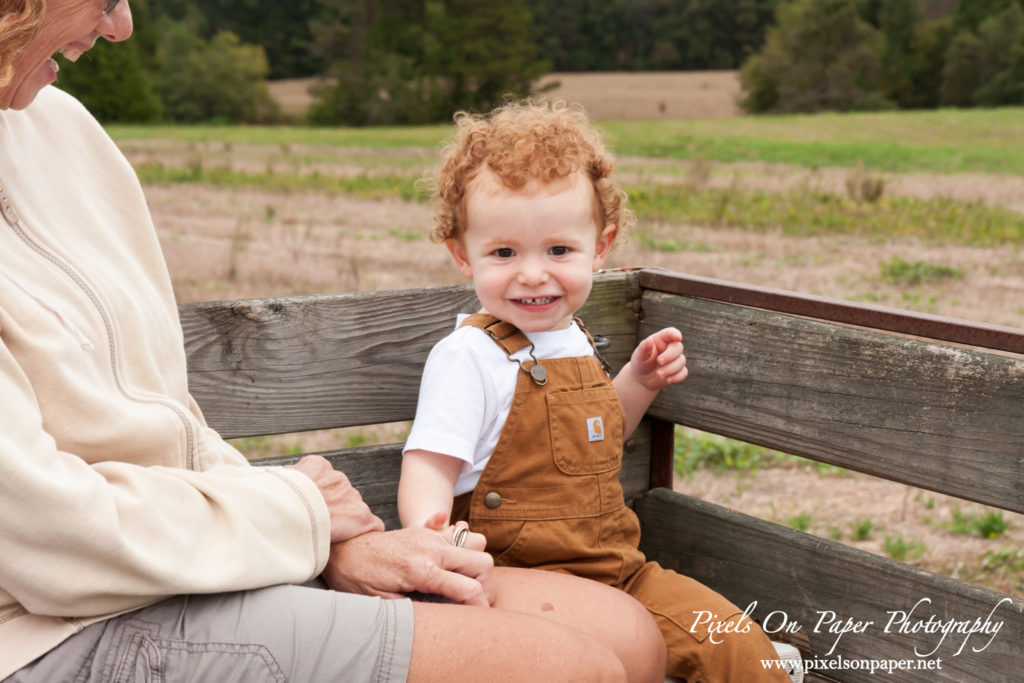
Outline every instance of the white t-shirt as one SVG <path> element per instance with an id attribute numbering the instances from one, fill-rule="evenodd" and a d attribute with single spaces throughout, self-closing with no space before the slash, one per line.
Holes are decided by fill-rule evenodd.
<path id="1" fill-rule="evenodd" d="M 500 346 L 482 330 L 474 327 L 457 327 L 468 316 L 459 314 L 455 330 L 433 347 L 424 368 L 415 419 L 403 452 L 416 449 L 444 454 L 463 460 L 463 467 L 455 486 L 454 495 L 460 495 L 474 488 L 496 445 L 508 415 L 520 372 L 519 364 L 510 360 Z M 533 355 L 539 359 L 593 355 L 593 349 L 584 333 L 574 321 L 568 329 L 525 334 L 534 345 Z M 517 360 L 530 360 L 529 346 L 512 355 Z"/>

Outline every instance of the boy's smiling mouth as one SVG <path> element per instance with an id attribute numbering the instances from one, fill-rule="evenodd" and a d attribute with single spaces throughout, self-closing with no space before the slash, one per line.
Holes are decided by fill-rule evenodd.
<path id="1" fill-rule="evenodd" d="M 512 300 L 513 302 L 524 305 L 531 306 L 541 306 L 549 304 L 561 297 L 549 296 L 546 297 L 518 298 Z"/>

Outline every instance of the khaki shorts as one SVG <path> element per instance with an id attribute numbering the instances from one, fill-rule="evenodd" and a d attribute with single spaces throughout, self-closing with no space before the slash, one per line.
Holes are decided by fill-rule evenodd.
<path id="1" fill-rule="evenodd" d="M 385 600 L 306 586 L 277 586 L 258 590 L 214 595 L 175 597 L 88 627 L 28 666 L 14 673 L 5 683 L 101 682 L 230 683 L 358 681 L 405 681 L 411 654 L 413 615 L 410 600 Z"/>

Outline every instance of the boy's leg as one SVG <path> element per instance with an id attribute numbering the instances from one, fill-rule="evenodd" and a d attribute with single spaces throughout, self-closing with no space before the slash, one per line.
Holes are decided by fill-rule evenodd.
<path id="1" fill-rule="evenodd" d="M 743 611 L 715 591 L 688 577 L 663 568 L 655 562 L 649 562 L 626 581 L 622 588 L 646 606 L 658 624 L 668 648 L 667 675 L 685 679 L 689 683 L 725 681 L 773 681 L 788 683 L 790 679 L 784 671 L 765 665 L 763 661 L 778 659 L 775 649 L 758 624 L 743 615 Z M 711 632 L 712 625 L 718 630 Z"/>
<path id="2" fill-rule="evenodd" d="M 170 683 L 201 681 L 260 683 L 269 682 L 350 680 L 405 681 L 412 646 L 413 628 L 412 604 L 406 600 L 385 600 L 302 586 L 278 586 L 257 590 L 213 595 L 176 597 L 88 627 L 8 679 L 14 683 L 49 683 L 53 681 L 117 683 L 158 679 Z"/>

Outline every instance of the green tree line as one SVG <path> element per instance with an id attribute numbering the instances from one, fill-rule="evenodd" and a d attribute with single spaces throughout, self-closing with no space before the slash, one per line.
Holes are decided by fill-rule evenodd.
<path id="1" fill-rule="evenodd" d="M 493 4 L 463 0 L 291 0 L 287 3 L 255 0 L 131 0 L 137 35 L 125 44 L 98 43 L 80 62 L 61 71 L 59 85 L 80 97 L 103 122 L 276 122 L 281 117 L 265 86 L 267 79 L 307 76 L 324 77 L 308 123 L 366 125 L 427 123 L 448 120 L 456 108 L 488 109 L 508 94 L 527 95 L 538 76 L 550 71 L 741 69 L 747 110 L 772 112 L 1009 104 L 1024 104 L 1024 0 L 499 0 Z"/>
<path id="2" fill-rule="evenodd" d="M 526 95 L 536 77 L 553 70 L 735 69 L 759 46 L 779 0 L 500 0 L 492 4 L 463 0 L 291 0 L 287 3 L 259 0 L 131 0 L 137 36 L 118 46 L 100 41 L 81 62 L 62 71 L 59 84 L 82 99 L 101 120 L 109 122 L 197 121 L 272 122 L 279 117 L 263 83 L 267 79 L 325 75 L 325 84 L 310 114 L 310 123 L 399 124 L 444 121 L 458 108 L 487 109 L 507 94 Z"/>
<path id="3" fill-rule="evenodd" d="M 1024 0 L 959 0 L 947 14 L 929 18 L 927 5 L 916 0 L 790 0 L 780 4 L 761 50 L 744 62 L 741 78 L 745 93 L 744 107 L 751 112 L 801 112 L 881 109 L 1024 105 Z"/>

